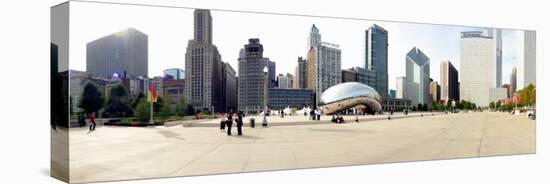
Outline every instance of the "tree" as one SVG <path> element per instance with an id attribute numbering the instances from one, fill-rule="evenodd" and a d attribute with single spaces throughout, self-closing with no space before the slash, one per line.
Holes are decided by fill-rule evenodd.
<path id="1" fill-rule="evenodd" d="M 141 92 L 133 99 L 131 107 L 132 109 L 136 109 L 135 108 L 139 103 L 141 99 L 145 98 L 144 94 Z"/>
<path id="2" fill-rule="evenodd" d="M 134 109 L 133 112 L 134 117 L 138 119 L 140 121 L 146 121 L 150 119 L 150 102 L 146 102 L 148 101 L 144 98 L 141 98 Z"/>
<path id="3" fill-rule="evenodd" d="M 166 95 L 164 97 L 163 95 L 161 102 L 163 102 L 163 103 L 160 108 L 159 112 L 159 116 L 166 118 L 173 115 L 174 113 L 174 109 L 173 109 L 171 104 L 170 103 L 170 96 Z M 159 102 L 159 100 L 156 101 Z"/>
<path id="4" fill-rule="evenodd" d="M 104 97 L 102 93 L 98 90 L 96 86 L 91 83 L 89 83 L 85 85 L 81 100 L 80 101 L 78 105 L 79 108 L 83 109 L 83 111 L 89 114 L 89 113 L 96 112 L 103 107 L 104 101 Z"/>
<path id="5" fill-rule="evenodd" d="M 190 106 L 186 98 L 181 98 L 177 103 L 174 111 L 176 116 L 184 116 L 190 114 L 189 110 L 189 106 Z"/>
<path id="6" fill-rule="evenodd" d="M 489 107 L 492 109 L 496 108 L 495 107 L 495 102 L 490 102 Z"/>
<path id="7" fill-rule="evenodd" d="M 536 89 L 534 85 L 533 84 L 529 84 L 528 86 L 523 89 L 519 91 L 520 99 L 520 105 L 528 106 L 536 104 Z"/>
<path id="8" fill-rule="evenodd" d="M 420 102 L 417 106 L 416 110 L 421 111 L 424 109 L 421 107 L 423 107 L 421 103 Z"/>
<path id="9" fill-rule="evenodd" d="M 428 111 L 428 106 L 425 102 L 422 106 L 422 110 L 424 111 Z"/>
<path id="10" fill-rule="evenodd" d="M 120 84 L 111 88 L 109 96 L 106 105 L 105 113 L 107 117 L 127 117 L 132 115 L 132 111 L 130 107 L 130 99 L 128 95 L 128 92 L 125 86 L 124 86 Z"/>

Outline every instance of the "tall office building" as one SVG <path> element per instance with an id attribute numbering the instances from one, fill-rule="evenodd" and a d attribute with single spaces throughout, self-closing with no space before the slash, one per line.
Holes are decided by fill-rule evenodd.
<path id="1" fill-rule="evenodd" d="M 285 75 L 288 81 L 287 86 L 287 88 L 293 88 L 294 84 L 295 78 L 292 74 L 288 73 Z"/>
<path id="2" fill-rule="evenodd" d="M 269 61 L 269 58 L 263 57 L 263 46 L 257 38 L 248 39 L 248 44 L 244 45 L 244 49 L 241 49 L 238 67 L 238 109 L 241 111 L 247 111 L 258 112 L 263 111 L 264 105 L 264 73 L 263 69 L 267 66 L 268 70 L 268 89 L 271 82 L 271 76 L 275 76 L 274 68 L 269 66 L 275 66 L 273 62 Z"/>
<path id="3" fill-rule="evenodd" d="M 224 108 L 223 110 L 226 112 L 234 112 L 238 110 L 237 93 L 237 80 L 236 73 L 232 66 L 228 63 L 223 63 L 222 66 L 222 75 L 224 75 L 222 81 L 221 96 L 220 100 L 223 102 Z"/>
<path id="4" fill-rule="evenodd" d="M 516 35 L 517 45 L 517 54 L 516 54 L 518 66 L 517 77 L 517 90 L 522 89 L 530 84 L 536 85 L 536 32 L 527 30 L 523 31 L 518 30 Z"/>
<path id="5" fill-rule="evenodd" d="M 223 76 L 222 71 L 223 62 L 216 46 L 212 42 L 212 18 L 209 10 L 199 9 L 194 11 L 194 38 L 188 41 L 188 45 L 185 55 L 185 77 L 186 81 L 185 88 L 185 93 L 187 98 L 195 109 L 195 110 L 206 111 L 213 111 L 218 112 L 224 109 L 224 105 L 221 99 L 221 80 Z"/>
<path id="6" fill-rule="evenodd" d="M 429 93 L 430 77 L 430 59 L 418 48 L 415 47 L 409 51 L 406 56 L 406 72 L 405 83 L 404 98 L 412 101 L 412 105 L 419 104 L 431 104 L 431 97 Z"/>
<path id="7" fill-rule="evenodd" d="M 459 96 L 460 90 L 458 84 L 459 75 L 458 72 L 454 66 L 450 61 L 442 61 L 440 64 L 440 79 L 441 95 L 441 99 L 444 100 L 451 100 L 460 101 Z"/>
<path id="8" fill-rule="evenodd" d="M 429 92 L 432 98 L 432 101 L 435 102 L 439 102 L 441 99 L 441 87 L 438 83 L 438 82 L 431 80 L 429 89 L 430 88 Z"/>
<path id="9" fill-rule="evenodd" d="M 491 73 L 491 77 L 494 82 L 493 86 L 491 87 L 495 87 L 498 88 L 502 86 L 502 34 L 502 30 L 497 28 L 490 28 L 486 31 L 488 31 L 488 37 L 492 37 L 493 39 L 493 45 L 495 52 L 494 58 L 493 62 L 495 67 L 490 67 Z"/>
<path id="10" fill-rule="evenodd" d="M 308 42 L 309 49 L 307 58 L 308 68 L 308 89 L 314 90 L 315 96 L 315 105 L 318 105 L 319 100 L 321 95 L 325 90 L 334 85 L 341 83 L 341 52 L 339 45 L 322 41 L 320 32 L 315 25 L 313 25 L 310 34 Z"/>
<path id="11" fill-rule="evenodd" d="M 277 80 L 278 84 L 277 87 L 280 88 L 284 89 L 288 88 L 288 86 L 290 82 L 289 78 L 286 78 L 288 77 L 282 74 L 280 74 L 277 76 Z"/>
<path id="12" fill-rule="evenodd" d="M 375 24 L 373 26 L 369 27 L 369 29 L 365 31 L 365 68 L 369 70 L 374 71 L 376 80 L 374 84 L 369 86 L 374 88 L 382 97 L 386 97 L 388 93 L 388 32 L 383 28 Z"/>
<path id="13" fill-rule="evenodd" d="M 403 99 L 405 95 L 404 94 L 404 93 L 406 86 L 405 87 L 406 83 L 405 77 L 397 77 L 396 80 L 396 98 L 401 99 Z"/>
<path id="14" fill-rule="evenodd" d="M 163 72 L 164 77 L 169 77 L 175 80 L 178 80 L 185 79 L 185 77 L 184 70 L 177 68 L 171 68 L 169 69 L 165 69 Z"/>
<path id="15" fill-rule="evenodd" d="M 140 76 L 145 78 L 148 74 L 148 36 L 145 34 L 134 28 L 129 28 L 98 39 L 94 41 L 87 43 L 86 48 L 86 72 L 98 77 L 103 77 L 108 78 L 113 76 L 118 77 L 130 78 Z"/>
<path id="16" fill-rule="evenodd" d="M 295 69 L 295 77 L 294 84 L 293 88 L 300 89 L 306 89 L 307 87 L 307 63 L 306 59 L 302 58 L 303 57 L 298 57 L 298 63 Z"/>
<path id="17" fill-rule="evenodd" d="M 517 70 L 515 66 L 514 68 L 513 66 L 512 71 L 510 75 L 510 85 L 511 95 L 513 96 L 514 92 L 515 93 L 517 89 Z"/>
<path id="18" fill-rule="evenodd" d="M 497 53 L 496 45 L 494 42 L 494 38 L 487 35 L 480 31 L 470 31 L 468 32 L 462 32 L 460 42 L 460 56 L 461 60 L 460 65 L 461 70 L 460 73 L 461 78 L 460 89 L 460 96 L 461 100 L 471 101 L 478 106 L 488 106 L 490 102 L 498 100 L 506 96 L 506 90 L 500 86 L 495 86 L 498 82 L 497 72 L 498 68 Z"/>

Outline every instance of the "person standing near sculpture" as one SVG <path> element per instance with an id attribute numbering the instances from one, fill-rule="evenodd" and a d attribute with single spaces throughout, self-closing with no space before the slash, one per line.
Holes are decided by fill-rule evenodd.
<path id="1" fill-rule="evenodd" d="M 237 118 L 236 119 L 237 127 L 238 135 L 241 136 L 242 134 L 243 119 L 243 115 L 244 116 L 242 112 L 240 112 L 240 111 L 236 113 Z"/>
<path id="2" fill-rule="evenodd" d="M 227 133 L 228 136 L 231 136 L 231 132 L 233 117 L 233 113 L 229 112 L 231 113 L 228 113 L 226 121 Z"/>
<path id="3" fill-rule="evenodd" d="M 225 131 L 225 127 L 227 118 L 227 114 L 225 113 L 221 113 L 220 118 L 220 132 L 221 132 Z"/>

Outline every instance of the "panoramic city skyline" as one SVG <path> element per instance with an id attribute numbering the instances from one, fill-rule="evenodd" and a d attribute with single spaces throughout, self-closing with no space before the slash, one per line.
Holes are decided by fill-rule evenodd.
<path id="1" fill-rule="evenodd" d="M 323 40 L 328 40 L 339 45 L 342 52 L 342 69 L 347 69 L 353 67 L 364 67 L 364 33 L 372 24 L 376 24 L 388 31 L 388 89 L 396 89 L 396 78 L 405 75 L 405 54 L 414 47 L 418 47 L 430 57 L 432 66 L 439 65 L 440 61 L 450 60 L 460 72 L 459 46 L 460 32 L 482 30 L 483 28 L 385 22 L 378 21 L 334 20 L 323 18 L 266 15 L 260 14 L 254 18 L 255 25 L 247 25 L 245 21 L 235 21 L 243 18 L 244 13 L 212 11 L 213 23 L 213 42 L 219 50 L 223 61 L 228 63 L 237 70 L 238 53 L 249 38 L 259 38 L 266 49 L 265 55 L 278 64 L 277 74 L 293 73 L 299 57 L 307 57 L 307 37 L 312 24 L 316 24 L 322 32 Z M 161 76 L 164 69 L 173 68 L 184 68 L 185 60 L 185 50 L 188 40 L 193 38 L 192 27 L 193 9 L 178 9 L 159 12 L 156 8 L 146 7 L 133 7 L 126 9 L 127 15 L 115 17 L 111 16 L 119 7 L 100 4 L 86 5 L 86 10 L 76 11 L 73 16 L 71 27 L 73 34 L 71 38 L 71 69 L 85 70 L 85 45 L 89 42 L 113 33 L 130 27 L 138 29 L 149 36 L 149 76 Z M 503 57 L 502 78 L 503 84 L 508 82 L 512 67 L 516 66 L 516 30 L 503 29 Z M 104 14 L 98 17 L 85 17 L 86 12 L 92 11 L 99 7 Z M 169 17 L 179 24 L 171 22 L 150 24 L 151 21 L 155 21 L 157 16 L 165 18 Z M 439 70 L 430 70 L 430 78 L 439 81 Z M 289 29 L 275 29 L 274 25 L 288 25 Z M 156 14 L 142 15 L 142 11 L 150 11 Z M 272 21 L 285 22 L 285 24 L 278 24 Z M 73 8 L 78 9 L 79 5 L 75 3 Z M 274 29 L 279 34 L 272 34 Z"/>

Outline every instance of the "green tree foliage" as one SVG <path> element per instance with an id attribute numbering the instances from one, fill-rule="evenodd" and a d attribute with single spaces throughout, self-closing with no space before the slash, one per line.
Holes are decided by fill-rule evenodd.
<path id="1" fill-rule="evenodd" d="M 134 109 L 133 112 L 134 117 L 143 122 L 148 121 L 150 118 L 150 102 L 146 102 L 148 101 L 144 98 L 141 98 Z"/>
<path id="2" fill-rule="evenodd" d="M 83 109 L 83 111 L 89 114 L 89 113 L 96 112 L 103 107 L 104 101 L 104 97 L 102 93 L 98 90 L 96 86 L 91 83 L 89 83 L 85 85 L 84 90 L 82 96 L 78 105 L 79 108 Z"/>
<path id="3" fill-rule="evenodd" d="M 519 91 L 520 99 L 520 105 L 524 106 L 528 106 L 536 104 L 536 89 L 534 85 L 530 84 L 528 86 L 523 89 Z"/>
<path id="4" fill-rule="evenodd" d="M 490 102 L 489 106 L 491 109 L 495 109 L 495 104 L 496 106 L 495 102 Z"/>
<path id="5" fill-rule="evenodd" d="M 185 116 L 190 114 L 189 107 L 190 109 L 190 104 L 188 102 L 186 98 L 182 98 L 182 99 L 178 101 L 175 107 L 175 115 L 178 116 Z"/>
<path id="6" fill-rule="evenodd" d="M 130 99 L 126 87 L 120 84 L 115 86 L 111 88 L 110 93 L 108 99 L 106 103 L 105 116 L 108 117 L 128 117 L 132 115 L 132 110 L 130 107 Z"/>

